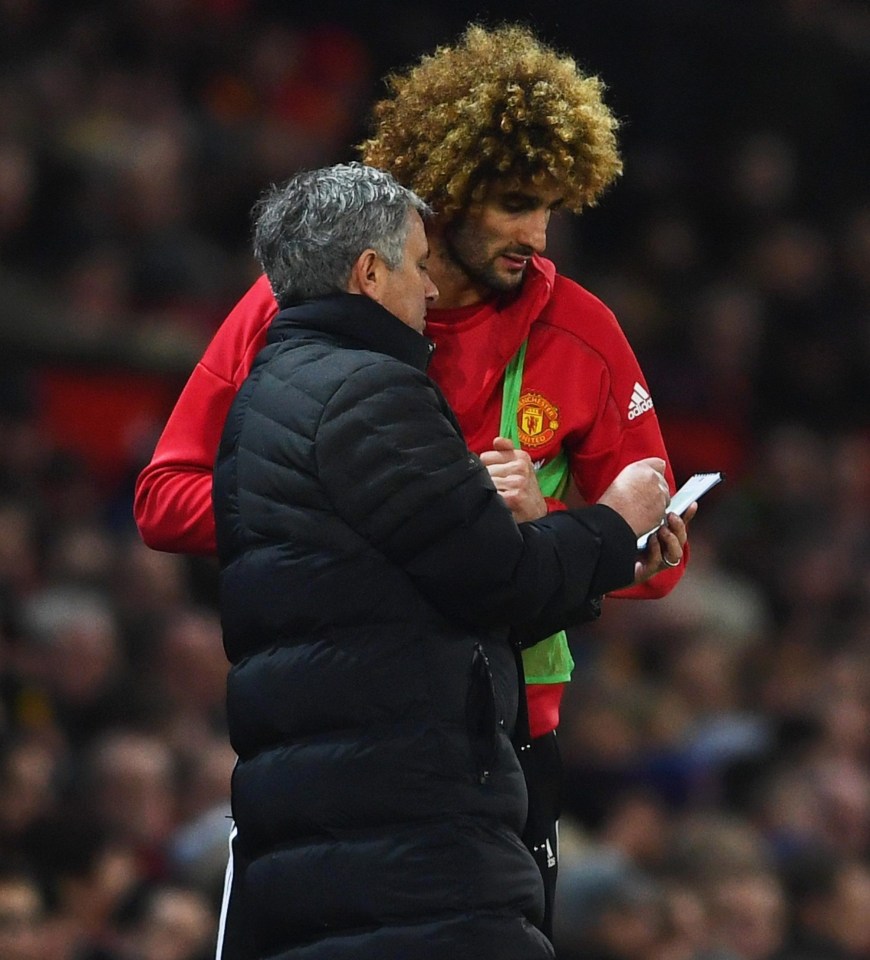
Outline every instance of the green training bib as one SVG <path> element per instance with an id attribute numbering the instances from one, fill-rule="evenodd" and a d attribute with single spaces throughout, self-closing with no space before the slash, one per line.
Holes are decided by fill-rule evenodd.
<path id="1" fill-rule="evenodd" d="M 539 684 L 563 683 L 569 681 L 574 665 L 564 629 L 522 651 L 526 683 Z M 525 340 L 505 369 L 500 434 L 510 439 L 519 447 L 517 416 L 522 386 L 522 377 L 527 345 Z M 556 457 L 536 472 L 537 480 L 543 496 L 561 499 L 570 479 L 570 474 L 567 456 L 563 448 Z"/>

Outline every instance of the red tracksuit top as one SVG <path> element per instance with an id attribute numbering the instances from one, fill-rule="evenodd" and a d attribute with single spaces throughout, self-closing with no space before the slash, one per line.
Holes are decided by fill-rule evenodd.
<path id="1" fill-rule="evenodd" d="M 551 261 L 536 256 L 531 260 L 519 295 L 505 303 L 494 301 L 452 310 L 429 310 L 426 333 L 436 344 L 429 372 L 455 411 L 470 448 L 478 454 L 490 449 L 499 432 L 504 368 L 525 338 L 529 338 L 517 419 L 521 444 L 537 464 L 547 462 L 563 447 L 567 450 L 574 484 L 584 500 L 594 504 L 624 466 L 641 458 L 667 456 L 648 388 L 635 357 L 611 310 L 577 283 L 557 274 Z M 143 540 L 153 549 L 211 555 L 216 549 L 211 497 L 212 469 L 228 408 L 262 345 L 277 307 L 266 277 L 261 276 L 222 323 L 184 388 L 157 443 L 152 459 L 137 477 L 133 513 Z M 541 736 L 557 727 L 563 684 L 527 685 L 531 736 Z M 684 562 L 676 569 L 663 571 L 645 583 L 617 592 L 620 597 L 651 598 L 666 595 L 681 577 L 688 551 L 684 551 Z M 672 492 L 675 482 L 668 463 L 666 473 Z M 551 510 L 563 507 L 551 501 Z"/>

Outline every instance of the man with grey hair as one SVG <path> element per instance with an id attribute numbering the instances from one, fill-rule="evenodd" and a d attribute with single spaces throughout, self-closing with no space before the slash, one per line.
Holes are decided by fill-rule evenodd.
<path id="1" fill-rule="evenodd" d="M 422 218 L 410 216 L 412 211 L 428 218 L 432 210 L 415 194 L 401 186 L 389 175 L 357 162 L 319 170 L 300 173 L 284 187 L 273 187 L 265 193 L 253 210 L 256 221 L 254 252 L 268 278 L 279 307 L 285 307 L 295 302 L 323 297 L 346 290 L 361 249 L 369 248 L 390 272 L 400 268 L 408 235 Z M 425 315 L 401 319 L 422 333 Z M 433 302 L 437 294 L 433 283 L 427 279 L 425 302 Z M 428 246 L 424 240 L 415 245 L 428 258 Z"/>
<path id="2" fill-rule="evenodd" d="M 229 662 L 227 710 L 230 739 L 238 757 L 231 787 L 242 894 L 220 935 L 250 937 L 250 956 L 310 960 L 446 960 L 545 960 L 554 952 L 538 927 L 545 906 L 541 874 L 520 838 L 526 818 L 526 787 L 512 739 L 528 741 L 516 636 L 533 643 L 559 626 L 588 618 L 593 599 L 634 580 L 637 536 L 658 523 L 668 503 L 660 458 L 638 461 L 625 468 L 597 504 L 517 524 L 481 460 L 470 452 L 439 389 L 425 374 L 432 346 L 424 335 L 425 312 L 438 293 L 427 272 L 426 205 L 388 174 L 355 163 L 301 174 L 269 190 L 257 206 L 254 247 L 280 308 L 226 419 L 214 471 L 213 500 L 220 567 L 223 640 Z"/>

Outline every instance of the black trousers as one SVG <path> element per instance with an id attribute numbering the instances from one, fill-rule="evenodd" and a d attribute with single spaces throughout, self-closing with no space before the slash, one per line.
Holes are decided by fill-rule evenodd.
<path id="1" fill-rule="evenodd" d="M 553 911 L 558 865 L 558 823 L 562 800 L 562 765 L 555 732 L 531 740 L 528 748 L 519 753 L 526 780 L 529 799 L 529 809 L 526 827 L 522 839 L 534 857 L 543 878 L 545 897 L 545 914 L 540 929 L 552 941 Z M 230 838 L 230 849 L 216 956 L 216 960 L 251 960 L 257 955 L 250 934 L 245 927 L 241 880 L 245 862 L 236 840 L 236 832 L 233 828 Z"/>
<path id="2" fill-rule="evenodd" d="M 529 809 L 527 823 L 522 839 L 534 857 L 543 878 L 545 897 L 545 915 L 539 929 L 552 941 L 553 931 L 553 913 L 558 867 L 558 824 L 562 803 L 562 764 L 555 731 L 541 737 L 532 739 L 528 749 L 520 751 L 519 755 L 525 776 L 529 798 Z"/>

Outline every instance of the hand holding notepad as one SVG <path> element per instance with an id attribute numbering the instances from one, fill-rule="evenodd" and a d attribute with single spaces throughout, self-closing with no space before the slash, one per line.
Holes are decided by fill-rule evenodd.
<path id="1" fill-rule="evenodd" d="M 720 472 L 696 473 L 687 480 L 673 496 L 667 509 L 667 513 L 675 513 L 681 516 L 692 503 L 698 500 L 710 489 L 725 479 L 725 475 Z M 661 525 L 660 524 L 637 539 L 637 550 L 642 550 L 646 548 L 649 538 L 654 535 Z"/>

